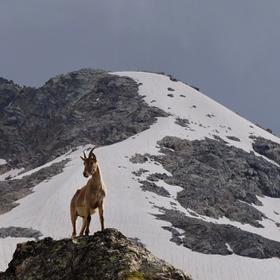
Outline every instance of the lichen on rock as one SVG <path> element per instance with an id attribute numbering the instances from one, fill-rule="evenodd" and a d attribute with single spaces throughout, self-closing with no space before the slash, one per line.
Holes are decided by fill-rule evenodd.
<path id="1" fill-rule="evenodd" d="M 80 237 L 76 243 L 73 243 L 71 239 L 66 239 L 55 241 L 50 238 L 46 238 L 37 242 L 33 241 L 26 242 L 18 245 L 13 258 L 6 272 L 0 274 L 0 279 L 5 280 L 28 279 L 51 279 L 49 280 L 69 279 L 124 280 L 191 280 L 190 276 L 152 255 L 147 249 L 135 242 L 127 238 L 116 229 L 106 229 L 102 232 L 98 232 L 91 236 Z"/>

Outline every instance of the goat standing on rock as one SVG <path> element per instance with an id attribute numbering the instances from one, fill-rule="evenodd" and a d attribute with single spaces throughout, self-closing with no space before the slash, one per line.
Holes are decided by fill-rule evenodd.
<path id="1" fill-rule="evenodd" d="M 102 180 L 100 169 L 95 155 L 93 151 L 95 147 L 91 149 L 91 150 L 87 158 L 84 151 L 84 157 L 81 157 L 84 163 L 84 170 L 83 174 L 85 178 L 91 176 L 86 185 L 82 188 L 78 190 L 73 197 L 70 205 L 71 219 L 73 227 L 73 231 L 72 236 L 74 239 L 76 236 L 76 221 L 78 216 L 83 217 L 83 224 L 80 232 L 80 236 L 89 234 L 89 229 L 91 218 L 91 214 L 93 214 L 98 208 L 101 226 L 101 230 L 104 230 L 103 202 L 106 194 L 105 186 Z"/>

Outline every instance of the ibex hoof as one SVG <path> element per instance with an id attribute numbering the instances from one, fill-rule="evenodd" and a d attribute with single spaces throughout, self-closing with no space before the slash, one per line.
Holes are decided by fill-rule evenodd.
<path id="1" fill-rule="evenodd" d="M 76 238 L 72 238 L 72 242 L 75 244 L 78 244 L 78 239 Z"/>

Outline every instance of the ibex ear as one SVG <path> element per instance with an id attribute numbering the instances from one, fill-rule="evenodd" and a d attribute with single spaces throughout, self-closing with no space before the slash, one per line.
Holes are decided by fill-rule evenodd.
<path id="1" fill-rule="evenodd" d="M 84 161 L 85 161 L 85 157 L 84 159 L 81 155 L 80 158 Z"/>

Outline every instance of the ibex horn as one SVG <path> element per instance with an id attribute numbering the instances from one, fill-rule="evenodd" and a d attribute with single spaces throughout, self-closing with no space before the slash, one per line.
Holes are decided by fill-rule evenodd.
<path id="1" fill-rule="evenodd" d="M 94 146 L 89 153 L 89 156 L 87 157 L 91 157 L 93 150 L 97 147 Z"/>

